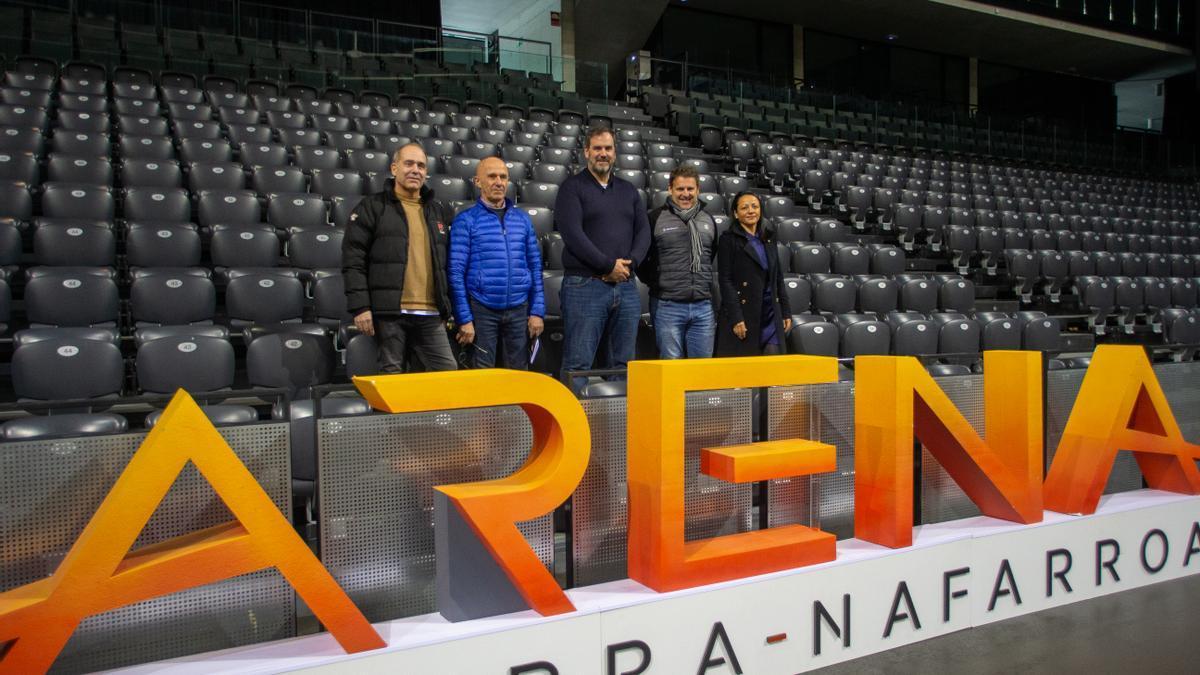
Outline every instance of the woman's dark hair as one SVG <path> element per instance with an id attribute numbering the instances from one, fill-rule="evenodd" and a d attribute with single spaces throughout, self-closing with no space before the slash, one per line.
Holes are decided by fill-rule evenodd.
<path id="1" fill-rule="evenodd" d="M 730 210 L 730 216 L 733 221 L 730 226 L 740 226 L 736 213 L 739 202 L 745 196 L 750 196 L 755 198 L 758 202 L 760 210 L 759 220 L 756 230 L 756 236 L 764 242 L 771 241 L 775 230 L 769 226 L 769 221 L 763 217 L 763 201 L 760 195 L 754 192 L 748 191 L 741 191 L 735 195 L 729 206 Z"/>

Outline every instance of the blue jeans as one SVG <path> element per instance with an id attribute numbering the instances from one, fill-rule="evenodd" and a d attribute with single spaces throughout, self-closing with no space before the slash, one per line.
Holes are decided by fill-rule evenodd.
<path id="1" fill-rule="evenodd" d="M 712 356 L 715 337 L 715 319 L 711 300 L 684 302 L 657 299 L 652 297 L 650 307 L 660 359 L 677 359 L 685 357 L 685 347 L 687 358 L 708 358 Z"/>
<path id="2" fill-rule="evenodd" d="M 475 333 L 473 353 L 473 364 L 475 368 L 490 368 L 496 365 L 498 351 L 503 350 L 505 367 L 517 370 L 527 370 L 529 365 L 528 342 L 528 305 L 524 303 L 516 307 L 504 310 L 493 310 L 471 298 L 469 301 L 473 318 Z"/>
<path id="3" fill-rule="evenodd" d="M 636 283 L 632 280 L 611 285 L 597 278 L 569 275 L 564 278 L 560 294 L 564 331 L 564 351 L 562 367 L 564 371 L 588 370 L 594 368 L 624 368 L 634 355 L 638 323 L 642 312 Z M 577 377 L 572 380 L 572 389 L 578 394 L 586 383 L 586 378 Z"/>

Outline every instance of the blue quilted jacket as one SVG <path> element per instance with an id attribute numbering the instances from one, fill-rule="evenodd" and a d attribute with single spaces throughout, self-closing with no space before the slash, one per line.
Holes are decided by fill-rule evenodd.
<path id="1" fill-rule="evenodd" d="M 473 321 L 468 297 L 493 310 L 509 309 L 528 302 L 530 315 L 543 317 L 545 313 L 540 250 L 532 224 L 527 215 L 508 200 L 504 224 L 480 201 L 456 217 L 451 227 L 447 274 L 455 319 L 461 325 Z"/>

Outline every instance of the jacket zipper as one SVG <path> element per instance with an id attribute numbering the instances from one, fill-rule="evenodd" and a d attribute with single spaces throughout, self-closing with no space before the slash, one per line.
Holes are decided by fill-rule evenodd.
<path id="1" fill-rule="evenodd" d="M 507 207 L 499 219 L 502 236 L 503 247 L 505 252 L 506 288 L 504 300 L 505 305 L 508 304 L 511 292 L 511 270 L 507 236 L 507 231 L 505 221 L 508 211 Z"/>
<path id="2" fill-rule="evenodd" d="M 431 264 L 435 293 L 435 305 L 438 310 L 440 316 L 443 312 L 442 302 L 441 275 L 437 274 L 438 263 L 437 256 L 436 231 L 437 227 L 434 221 L 437 215 L 433 213 L 432 204 L 422 204 L 422 210 L 425 217 L 431 260 Z M 432 215 L 436 216 L 433 220 L 429 217 Z M 452 315 L 450 320 L 453 321 Z"/>

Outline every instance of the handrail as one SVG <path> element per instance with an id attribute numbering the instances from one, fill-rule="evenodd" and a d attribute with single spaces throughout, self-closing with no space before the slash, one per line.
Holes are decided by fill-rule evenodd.
<path id="1" fill-rule="evenodd" d="M 0 403 L 0 415 L 17 412 L 30 413 L 41 411 L 49 412 L 55 410 L 87 408 L 101 408 L 126 412 L 149 412 L 172 401 L 174 394 L 140 394 L 131 396 L 117 396 L 109 398 L 67 399 L 49 401 L 31 400 Z M 292 397 L 288 389 L 259 387 L 246 389 L 234 389 L 223 391 L 188 393 L 194 400 L 207 402 L 214 400 L 251 405 L 271 405 L 282 402 L 284 410 Z"/>

